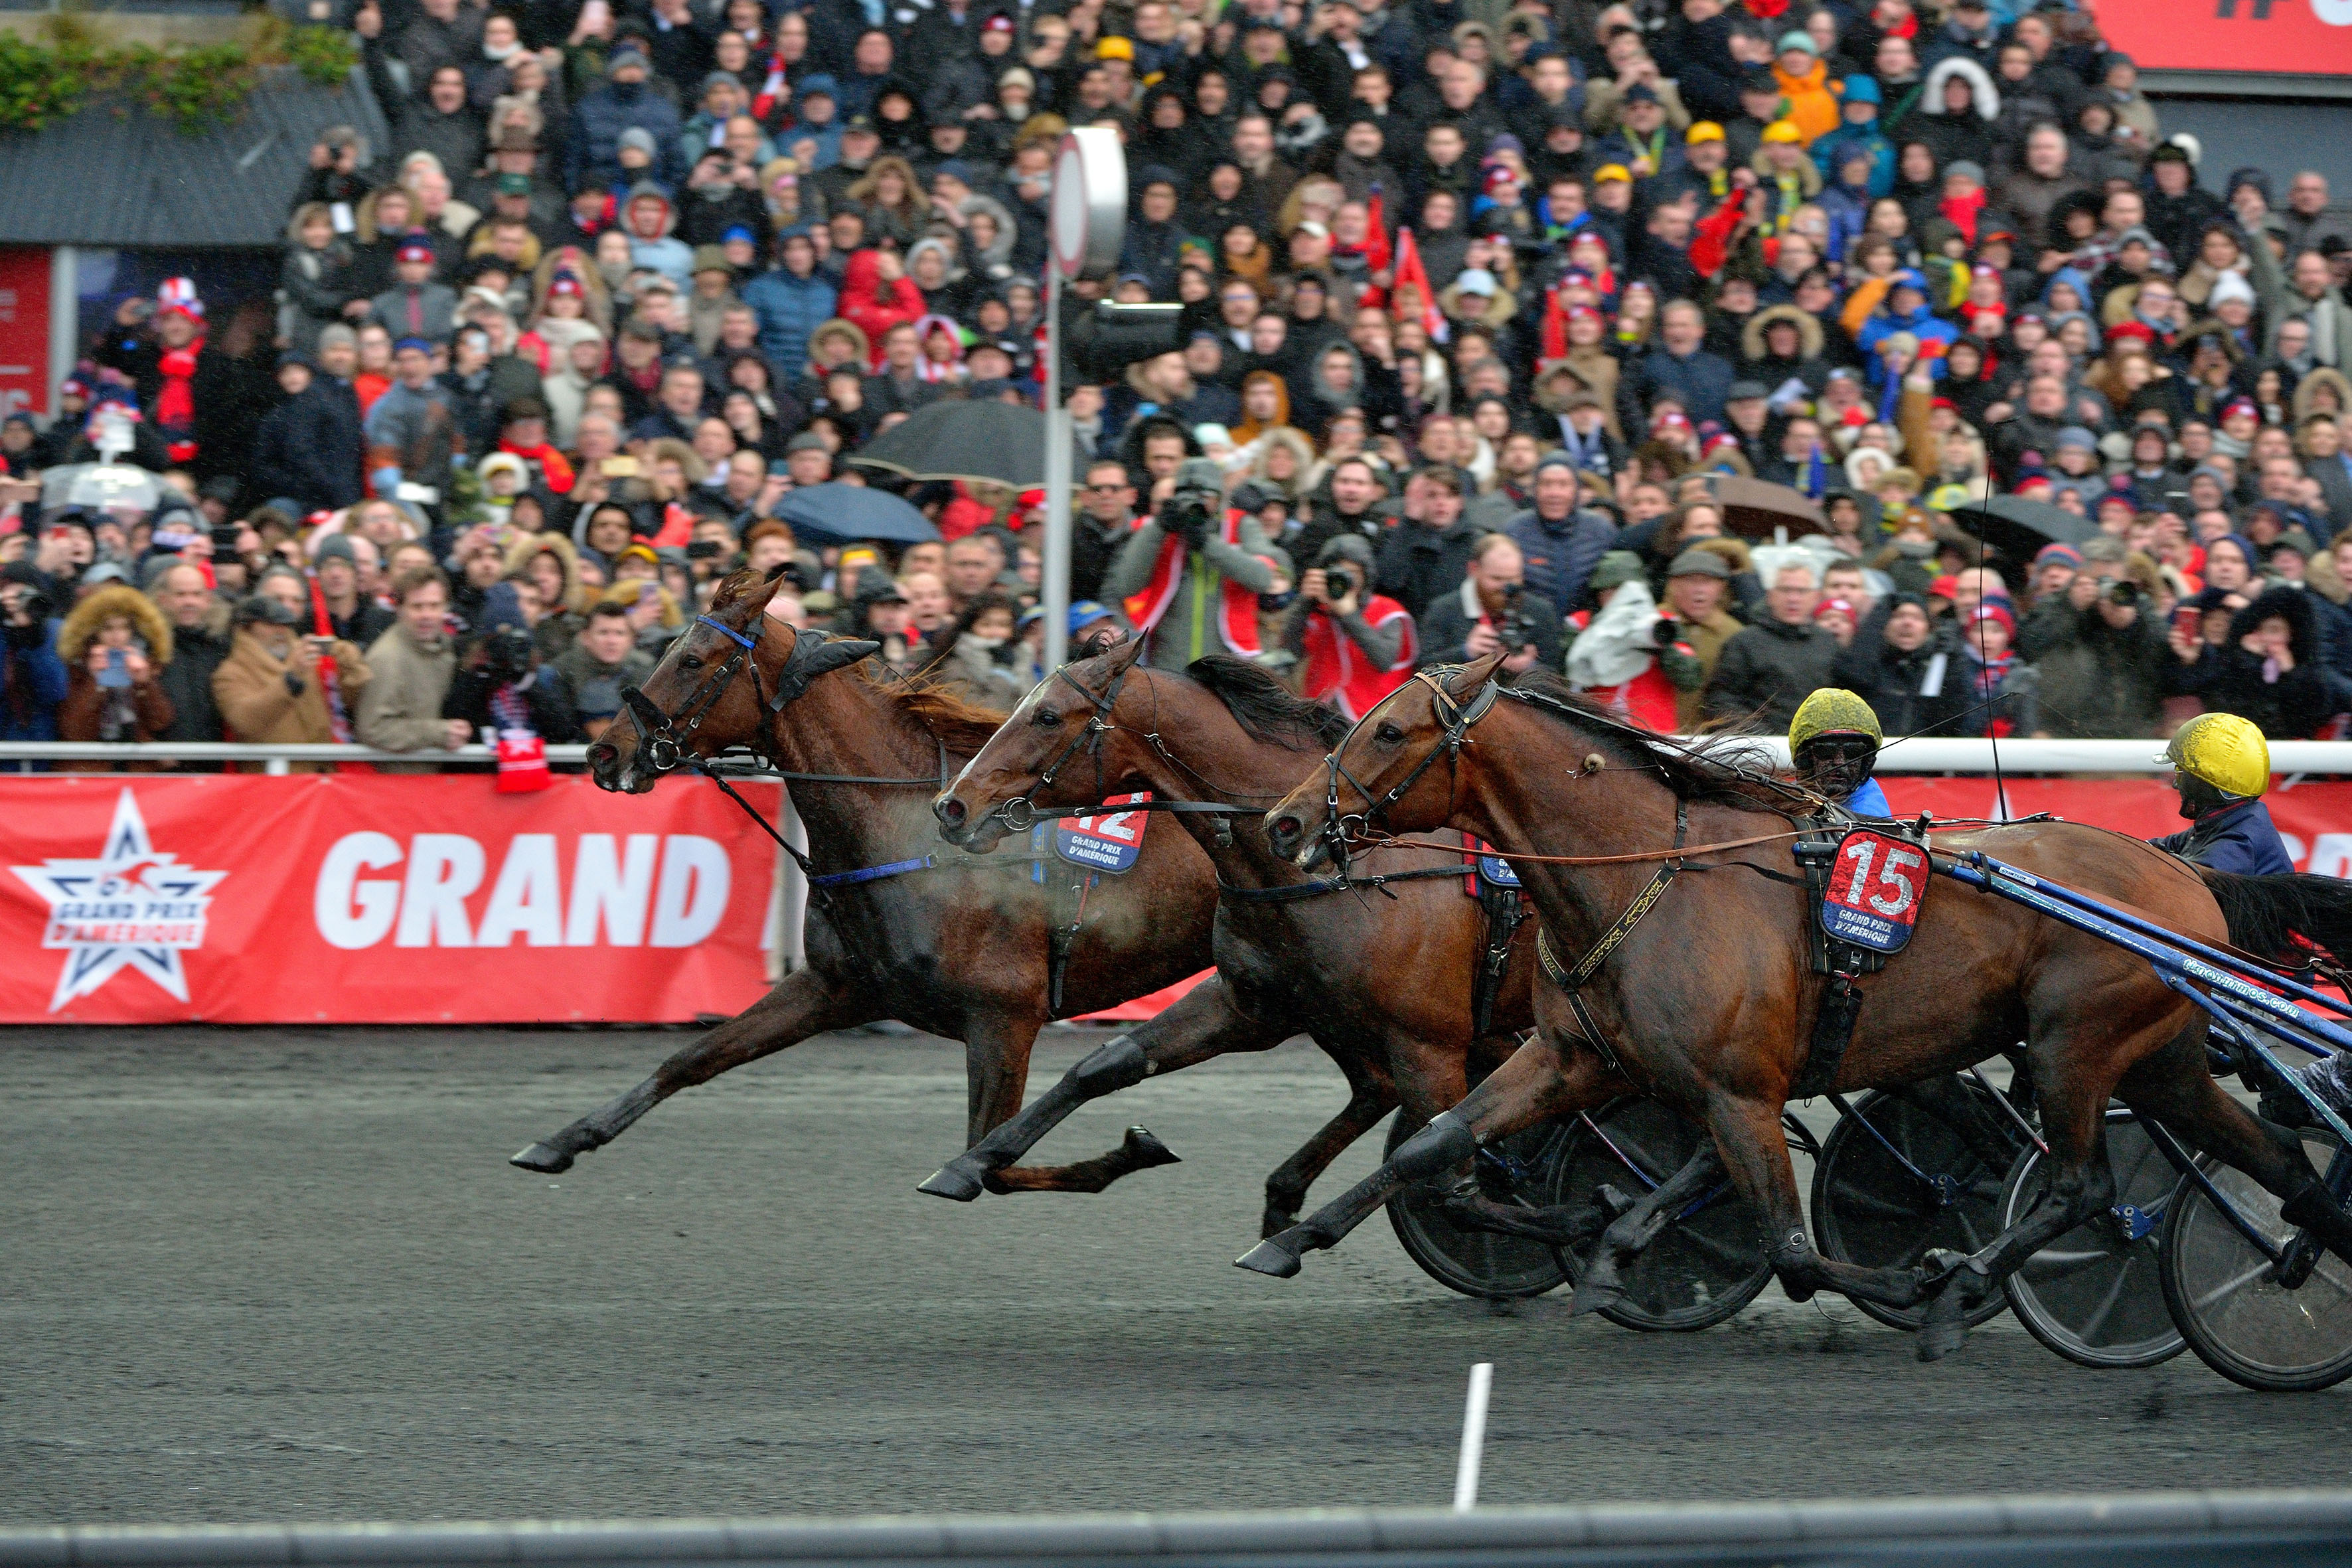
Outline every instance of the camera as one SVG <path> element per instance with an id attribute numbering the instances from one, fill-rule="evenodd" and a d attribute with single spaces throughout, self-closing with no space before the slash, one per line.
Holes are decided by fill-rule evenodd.
<path id="1" fill-rule="evenodd" d="M 1507 652 L 1515 653 L 1535 640 L 1531 629 L 1532 623 L 1523 608 L 1525 588 L 1523 584 L 1509 584 L 1503 588 L 1504 612 L 1496 621 L 1496 633 L 1502 647 Z"/>
<path id="2" fill-rule="evenodd" d="M 501 626 L 486 634 L 482 642 L 485 658 L 484 669 L 492 679 L 502 683 L 519 679 L 533 668 L 534 644 L 530 632 L 521 626 Z"/>
<path id="3" fill-rule="evenodd" d="M 235 554 L 243 526 L 236 522 L 211 524 L 209 531 L 212 546 L 216 555 L 230 555 Z"/>
<path id="4" fill-rule="evenodd" d="M 2109 604 L 2121 607 L 2136 607 L 2142 602 L 2143 595 L 2137 583 L 2126 578 L 2119 578 L 2109 583 L 2104 591 L 2104 596 Z"/>
<path id="5" fill-rule="evenodd" d="M 1336 602 L 1360 594 L 1363 584 L 1355 569 L 1350 564 L 1336 562 L 1325 567 L 1327 600 Z"/>
<path id="6" fill-rule="evenodd" d="M 1173 491 L 1162 505 L 1157 521 L 1164 531 L 1185 541 L 1189 549 L 1200 549 L 1213 530 L 1223 503 L 1223 472 L 1214 462 L 1203 458 L 1187 459 L 1180 468 Z"/>
<path id="7" fill-rule="evenodd" d="M 718 559 L 724 552 L 727 547 L 718 541 L 698 540 L 690 542 L 685 546 L 687 557 L 691 561 L 705 561 Z"/>

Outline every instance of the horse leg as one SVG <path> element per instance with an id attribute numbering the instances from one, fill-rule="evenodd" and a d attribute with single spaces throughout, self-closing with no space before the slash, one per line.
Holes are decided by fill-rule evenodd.
<path id="1" fill-rule="evenodd" d="M 1618 1303 L 1625 1296 L 1622 1272 L 1691 1202 L 1725 1178 L 1726 1167 L 1713 1142 L 1704 1141 L 1683 1167 L 1610 1224 L 1578 1282 L 1570 1315 L 1584 1315 Z"/>
<path id="2" fill-rule="evenodd" d="M 1212 977 L 1151 1021 L 1117 1036 L 1082 1059 L 1031 1106 L 983 1131 L 963 1152 L 919 1185 L 919 1192 L 969 1203 L 983 1191 L 1098 1191 L 1130 1172 L 1175 1162 L 1176 1157 L 1145 1130 L 1131 1128 L 1118 1151 L 1069 1166 L 1015 1168 L 1015 1162 L 1085 1102 L 1141 1082 L 1147 1077 L 1187 1068 L 1231 1052 L 1268 1050 L 1288 1036 L 1286 1026 L 1261 1025 L 1241 1014 L 1222 980 Z"/>
<path id="3" fill-rule="evenodd" d="M 1924 1271 L 1914 1268 L 1868 1268 L 1823 1258 L 1811 1244 L 1781 1121 L 1784 1094 L 1762 1098 L 1719 1098 L 1707 1108 L 1706 1122 L 1730 1181 L 1764 1219 L 1763 1248 L 1789 1299 L 1801 1303 L 1824 1289 L 1895 1306 L 1912 1306 L 1921 1294 Z"/>
<path id="4" fill-rule="evenodd" d="M 2117 1094 L 2138 1113 L 2158 1120 L 2191 1145 L 2244 1173 L 2283 1201 L 2282 1215 L 2293 1225 L 2310 1229 L 2320 1241 L 2340 1256 L 2352 1258 L 2352 1225 L 2311 1165 L 2296 1133 L 2259 1118 L 2232 1100 L 2205 1068 L 2202 1016 L 2184 1037 L 2131 1068 L 2118 1084 Z"/>
<path id="5" fill-rule="evenodd" d="M 671 1056 L 638 1086 L 544 1141 L 533 1144 L 509 1158 L 511 1165 L 551 1174 L 570 1169 L 576 1156 L 605 1145 L 668 1096 L 825 1031 L 856 1026 L 880 1016 L 878 1009 L 839 987 L 814 968 L 791 973 L 751 1007 Z"/>
<path id="6" fill-rule="evenodd" d="M 1338 1156 L 1387 1115 L 1400 1102 L 1396 1088 L 1386 1070 L 1360 1054 L 1327 1048 L 1349 1082 L 1350 1098 L 1346 1106 L 1267 1177 L 1265 1204 L 1261 1237 L 1273 1237 L 1295 1223 L 1307 1190 Z"/>
<path id="7" fill-rule="evenodd" d="M 1454 1107 L 1435 1116 L 1369 1177 L 1328 1204 L 1304 1222 L 1262 1242 L 1238 1260 L 1236 1266 L 1283 1279 L 1297 1275 L 1304 1252 L 1330 1248 L 1408 1184 L 1451 1173 L 1474 1156 L 1481 1143 L 1510 1134 L 1546 1117 L 1601 1103 L 1622 1082 L 1588 1051 L 1577 1050 L 1566 1058 L 1540 1037 L 1524 1046 Z"/>

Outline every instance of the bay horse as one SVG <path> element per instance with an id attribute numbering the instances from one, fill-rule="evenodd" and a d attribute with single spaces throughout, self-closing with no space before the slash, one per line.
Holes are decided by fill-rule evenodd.
<path id="1" fill-rule="evenodd" d="M 669 1095 L 820 1034 L 891 1017 L 966 1044 L 969 1141 L 976 1141 L 1021 1107 L 1034 1037 L 1051 1015 L 1054 931 L 1073 921 L 1067 887 L 1085 873 L 1056 861 L 940 856 L 928 801 L 996 729 L 998 717 L 937 689 L 877 671 L 873 645 L 795 630 L 764 614 L 782 575 L 737 573 L 628 701 L 630 721 L 617 723 L 588 749 L 594 782 L 604 790 L 646 794 L 673 767 L 748 746 L 786 773 L 821 881 L 851 870 L 885 872 L 813 891 L 804 928 L 807 961 L 750 1008 L 667 1058 L 638 1087 L 511 1158 L 522 1169 L 557 1173 L 615 1137 Z M 1210 862 L 1182 834 L 1150 836 L 1133 869 L 1088 889 L 1062 981 L 1061 1016 L 1097 1012 L 1206 968 L 1216 892 Z M 1008 1188 L 1096 1192 L 1121 1175 L 1175 1159 L 1147 1133 L 1133 1129 L 1118 1150 L 1069 1167 L 998 1172 Z"/>
<path id="2" fill-rule="evenodd" d="M 1274 852 L 1255 821 L 1348 726 L 1335 710 L 1297 698 L 1259 666 L 1217 655 L 1194 662 L 1181 677 L 1139 664 L 1140 640 L 1130 638 L 1042 682 L 933 804 L 942 838 L 983 854 L 1040 814 L 1094 805 L 1109 796 L 1150 791 L 1155 803 L 1199 802 L 1176 816 L 1215 865 L 1221 893 L 1213 931 L 1217 976 L 1194 988 L 1181 1005 L 1104 1044 L 1027 1108 L 922 1184 L 921 1191 L 966 1202 L 978 1195 L 992 1173 L 1022 1155 L 1087 1100 L 1231 1053 L 1264 1051 L 1306 1032 L 1339 1062 L 1355 1090 L 1347 1108 L 1267 1184 L 1264 1234 L 1272 1236 L 1291 1224 L 1314 1176 L 1399 1102 L 1414 1127 L 1462 1099 L 1475 1047 L 1483 1071 L 1500 1062 L 1532 1019 L 1533 925 L 1520 922 L 1502 952 L 1483 1036 L 1474 1027 L 1474 979 L 1488 960 L 1488 922 L 1479 900 L 1466 894 L 1463 854 L 1402 851 L 1361 858 L 1349 885 L 1310 877 Z M 1468 1222 L 1557 1241 L 1574 1238 L 1529 1226 L 1528 1211 L 1489 1203 L 1466 1184 L 1453 1201 Z M 1205 810 L 1211 802 L 1233 805 L 1231 816 Z"/>
<path id="3" fill-rule="evenodd" d="M 1609 718 L 1552 681 L 1496 688 L 1490 658 L 1420 675 L 1370 711 L 1327 759 L 1327 769 L 1271 808 L 1265 825 L 1274 850 L 1309 861 L 1337 836 L 1460 826 L 1514 855 L 1562 976 L 1609 933 L 1618 939 L 1574 994 L 1548 972 L 1535 996 L 1538 1035 L 1357 1188 L 1239 1260 L 1242 1267 L 1287 1278 L 1305 1251 L 1329 1247 L 1401 1186 L 1454 1168 L 1494 1138 L 1591 1102 L 1570 1055 L 1585 1043 L 1612 1050 L 1639 1088 L 1708 1130 L 1733 1184 L 1765 1223 L 1764 1247 L 1785 1290 L 1798 1301 L 1825 1289 L 1899 1307 L 1928 1305 L 1917 1353 L 1934 1361 L 1960 1344 L 1964 1313 L 2042 1247 L 2113 1202 L 2103 1118 L 2111 1092 L 2285 1199 L 2284 1215 L 2339 1253 L 2352 1252 L 2352 1228 L 2289 1133 L 2239 1107 L 2208 1072 L 2203 1014 L 2134 954 L 2015 904 L 1932 876 L 1909 947 L 1860 981 L 1860 1016 L 1830 1088 L 1905 1085 L 1963 1068 L 2025 1042 L 2054 1173 L 2048 1196 L 1972 1256 L 1932 1255 L 1924 1268 L 1870 1268 L 1824 1258 L 1811 1246 L 1780 1117 L 1805 1063 L 1824 987 L 1810 971 L 1808 892 L 1788 874 L 1792 818 L 1818 805 L 1787 786 Z M 2209 942 L 2228 940 L 2228 922 L 2199 874 L 2154 847 L 2085 826 L 2042 822 L 1935 834 L 1937 853 L 1977 849 Z"/>

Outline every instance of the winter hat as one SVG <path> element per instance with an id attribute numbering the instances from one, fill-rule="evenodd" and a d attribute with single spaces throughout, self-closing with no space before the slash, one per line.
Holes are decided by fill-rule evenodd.
<path id="1" fill-rule="evenodd" d="M 2032 565 L 2037 570 L 2049 564 L 2061 564 L 2079 570 L 2084 563 L 2080 551 L 2068 544 L 2054 542 L 2042 547 L 2033 557 Z"/>
<path id="2" fill-rule="evenodd" d="M 1990 621 L 2002 626 L 2012 643 L 2017 632 L 2014 616 L 1998 601 L 1988 598 L 1980 603 L 1969 617 L 1971 626 L 1980 622 Z"/>
<path id="3" fill-rule="evenodd" d="M 1727 139 L 1724 128 L 1719 124 L 1710 121 L 1700 120 L 1694 122 L 1686 132 L 1685 139 L 1686 144 L 1692 145 L 1707 142 L 1723 142 Z"/>
<path id="4" fill-rule="evenodd" d="M 1595 565 L 1588 580 L 1590 587 L 1595 595 L 1646 577 L 1646 573 L 1640 556 L 1632 552 L 1620 550 L 1604 552 Z"/>
<path id="5" fill-rule="evenodd" d="M 431 264 L 436 259 L 434 251 L 429 244 L 420 240 L 410 240 L 401 245 L 396 251 L 395 259 L 399 264 L 420 263 Z"/>
<path id="6" fill-rule="evenodd" d="M 2094 451 L 2097 449 L 2096 438 L 2091 431 L 2079 426 L 2070 426 L 2062 429 L 2057 436 L 2055 445 L 2061 450 L 2071 448 Z"/>
<path id="7" fill-rule="evenodd" d="M 1985 172 L 1980 164 L 1968 159 L 1956 159 L 1946 166 L 1944 173 L 1947 179 L 1956 176 L 1963 177 L 1981 187 L 1985 182 Z"/>
<path id="8" fill-rule="evenodd" d="M 1866 103 L 1877 106 L 1883 102 L 1882 93 L 1878 83 L 1870 76 L 1855 75 L 1846 79 L 1843 98 L 1845 103 Z"/>
<path id="9" fill-rule="evenodd" d="M 1474 268 L 1465 269 L 1457 276 L 1454 287 L 1459 294 L 1473 294 L 1490 298 L 1497 292 L 1496 281 L 1493 273 L 1486 268 Z"/>
<path id="10" fill-rule="evenodd" d="M 2216 278 L 2209 296 L 2208 308 L 2217 308 L 2224 303 L 2239 301 L 2252 307 L 2257 299 L 2255 292 L 2245 278 L 2234 271 L 2223 271 Z"/>
<path id="11" fill-rule="evenodd" d="M 653 134 L 641 127 L 631 127 L 622 132 L 617 141 L 616 150 L 626 150 L 634 148 L 650 156 L 657 155 L 657 143 Z"/>
<path id="12" fill-rule="evenodd" d="M 1774 52 L 1776 56 L 1794 50 L 1817 58 L 1819 55 L 1819 48 L 1810 36 L 1801 30 L 1793 29 L 1783 34 L 1776 44 Z"/>
<path id="13" fill-rule="evenodd" d="M 1728 580 L 1732 574 L 1729 564 L 1717 552 L 1693 547 L 1684 550 L 1675 557 L 1668 568 L 1668 577 L 1692 575 L 1710 577 L 1718 580 Z"/>
<path id="14" fill-rule="evenodd" d="M 205 308 L 193 279 L 185 277 L 174 277 L 164 280 L 158 288 L 156 303 L 158 315 L 182 314 L 201 323 L 205 316 Z"/>

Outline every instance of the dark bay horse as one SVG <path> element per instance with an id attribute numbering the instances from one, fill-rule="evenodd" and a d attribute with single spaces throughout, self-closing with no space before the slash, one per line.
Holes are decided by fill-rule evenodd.
<path id="1" fill-rule="evenodd" d="M 1594 1026 L 1640 1088 L 1708 1129 L 1733 1183 L 1765 1221 L 1764 1248 L 1792 1300 L 1827 1289 L 1897 1306 L 1929 1303 L 1918 1353 L 1933 1360 L 1959 1344 L 1964 1313 L 2038 1248 L 2113 1202 L 2102 1119 L 2111 1092 L 2286 1199 L 2285 1215 L 2341 1253 L 2352 1247 L 2352 1224 L 2329 1198 L 2294 1138 L 2240 1108 L 2208 1073 L 2202 1014 L 2133 954 L 2011 903 L 1932 877 L 1909 948 L 1858 984 L 1864 999 L 1833 1087 L 1895 1086 L 1960 1069 L 2025 1042 L 2055 1174 L 2048 1198 L 1969 1258 L 1933 1257 L 1926 1268 L 1868 1268 L 1822 1258 L 1810 1244 L 1780 1116 L 1805 1061 L 1823 988 L 1809 969 L 1807 892 L 1757 871 L 1789 874 L 1791 802 L 1783 787 L 1626 727 L 1554 686 L 1500 690 L 1493 658 L 1448 671 L 1426 671 L 1366 715 L 1314 777 L 1269 811 L 1266 829 L 1276 851 L 1311 859 L 1332 829 L 1370 834 L 1454 825 L 1522 854 L 1624 858 L 1571 866 L 1515 861 L 1536 902 L 1549 949 L 1565 970 L 1653 892 L 1653 901 L 1579 992 Z M 1570 1055 L 1580 1033 L 1568 992 L 1548 973 L 1535 998 L 1539 1035 L 1358 1188 L 1241 1260 L 1244 1267 L 1286 1277 L 1304 1251 L 1329 1247 L 1402 1185 L 1454 1169 L 1487 1141 L 1591 1101 Z M 2209 942 L 2230 935 L 2214 897 L 2192 869 L 2154 848 L 2077 824 L 2036 823 L 1936 835 L 1938 852 L 1975 848 Z M 1677 843 L 1691 862 L 1668 882 L 1654 879 Z"/>
<path id="2" fill-rule="evenodd" d="M 1355 1090 L 1348 1107 L 1267 1184 L 1265 1235 L 1290 1225 L 1314 1176 L 1401 1100 L 1412 1126 L 1461 1100 L 1474 1046 L 1474 976 L 1486 958 L 1487 921 L 1478 900 L 1466 895 L 1462 855 L 1399 850 L 1359 858 L 1354 889 L 1309 896 L 1330 880 L 1311 878 L 1272 852 L 1256 814 L 1289 788 L 1347 726 L 1334 711 L 1297 699 L 1265 670 L 1239 660 L 1211 657 L 1179 676 L 1141 666 L 1133 638 L 1042 682 L 934 804 L 943 838 L 983 853 L 1040 812 L 1050 813 L 1149 789 L 1158 802 L 1190 800 L 1234 805 L 1234 817 L 1191 812 L 1177 817 L 1215 864 L 1222 888 L 1213 939 L 1218 974 L 1159 1017 L 1107 1043 L 1023 1111 L 923 1184 L 923 1191 L 964 1201 L 976 1196 L 992 1172 L 1021 1156 L 1086 1100 L 1226 1054 L 1266 1050 L 1307 1032 L 1341 1065 Z M 1532 921 L 1515 931 L 1492 994 L 1481 1069 L 1500 1061 L 1531 1021 Z M 1378 882 L 1402 870 L 1412 880 Z"/>
<path id="3" fill-rule="evenodd" d="M 807 961 L 751 1007 L 672 1056 L 637 1088 L 512 1158 L 521 1168 L 555 1173 L 613 1139 L 667 1096 L 816 1035 L 891 1017 L 967 1045 L 969 1140 L 976 1141 L 1021 1107 L 1033 1040 L 1048 1017 L 1051 929 L 1072 921 L 1074 868 L 1048 859 L 1039 884 L 1028 860 L 940 855 L 929 800 L 996 728 L 996 717 L 937 690 L 875 673 L 870 645 L 800 633 L 763 614 L 780 579 L 740 573 L 721 585 L 709 612 L 676 642 L 638 695 L 652 714 L 617 724 L 589 750 L 595 783 L 608 790 L 645 794 L 683 752 L 708 758 L 732 745 L 751 745 L 784 772 L 851 779 L 790 783 L 819 874 L 904 864 L 910 869 L 812 894 L 805 929 Z M 1089 889 L 1064 979 L 1063 1014 L 1096 1012 L 1206 968 L 1216 887 L 1209 862 L 1182 834 L 1149 836 L 1135 868 Z M 1123 1173 L 1173 1160 L 1150 1135 L 1131 1133 L 1120 1148 L 1076 1166 L 999 1173 L 1009 1186 L 1094 1192 Z M 914 869 L 929 852 L 938 867 Z"/>

